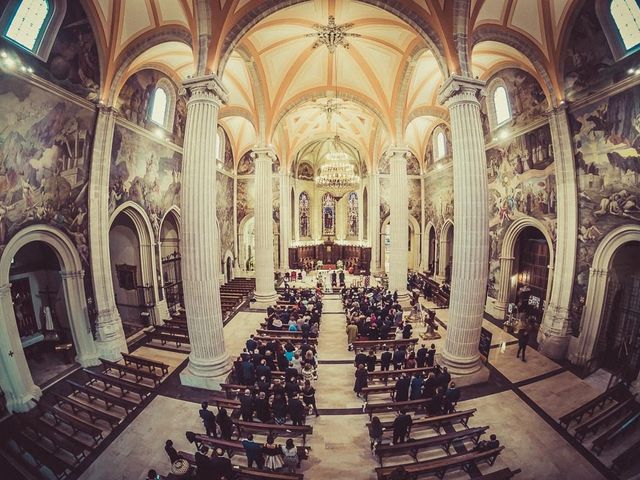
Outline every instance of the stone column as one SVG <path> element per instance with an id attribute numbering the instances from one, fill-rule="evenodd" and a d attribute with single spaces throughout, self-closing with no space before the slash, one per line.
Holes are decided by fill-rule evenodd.
<path id="1" fill-rule="evenodd" d="M 240 233 L 238 230 L 238 226 L 237 197 L 238 199 L 237 190 L 237 178 L 234 173 L 233 180 L 233 227 L 234 237 L 233 252 L 234 256 L 233 267 L 233 272 L 234 278 L 243 276 L 242 272 L 243 268 L 241 264 L 239 244 L 239 241 L 238 241 Z"/>
<path id="2" fill-rule="evenodd" d="M 95 327 L 96 345 L 99 355 L 110 360 L 117 360 L 121 358 L 121 352 L 128 352 L 126 340 L 120 316 L 116 306 L 111 273 L 111 265 L 109 243 L 109 180 L 112 146 L 116 112 L 112 107 L 99 106 L 93 147 L 89 186 L 89 233 L 91 270 L 97 315 Z"/>
<path id="3" fill-rule="evenodd" d="M 448 327 L 443 356 L 446 364 L 452 373 L 463 374 L 473 373 L 481 368 L 478 346 L 485 304 L 488 274 L 489 248 L 488 193 L 485 148 L 481 121 L 479 96 L 484 85 L 482 81 L 452 75 L 445 83 L 440 92 L 439 101 L 448 107 L 451 121 L 455 210 L 454 215 L 455 233 L 453 243 L 453 263 Z"/>
<path id="4" fill-rule="evenodd" d="M 69 322 L 77 354 L 76 361 L 84 367 L 99 365 L 98 354 L 92 333 L 88 315 L 85 292 L 83 281 L 84 275 L 84 271 L 76 271 L 74 272 L 61 272 L 62 285 L 66 304 L 70 317 Z"/>
<path id="5" fill-rule="evenodd" d="M 255 162 L 255 255 L 256 259 L 255 264 L 256 286 L 255 295 L 257 306 L 265 308 L 275 303 L 277 296 L 274 286 L 273 223 L 272 212 L 272 163 L 277 157 L 272 147 L 255 147 L 251 155 Z"/>
<path id="6" fill-rule="evenodd" d="M 0 313 L 2 317 L 0 321 L 0 384 L 6 396 L 8 410 L 12 412 L 26 412 L 35 406 L 33 399 L 37 400 L 42 396 L 42 391 L 33 381 L 22 346 L 13 309 L 13 304 L 11 296 L 11 284 L 0 285 Z"/>
<path id="7" fill-rule="evenodd" d="M 511 291 L 511 278 L 513 269 L 514 257 L 500 257 L 500 265 L 498 293 L 494 307 L 501 315 L 503 318 L 509 302 L 509 295 Z"/>
<path id="8" fill-rule="evenodd" d="M 576 175 L 571 134 L 565 105 L 552 110 L 549 115 L 549 124 L 551 133 L 556 173 L 557 215 L 556 247 L 550 298 L 545 310 L 538 336 L 539 351 L 550 358 L 559 359 L 564 358 L 568 347 L 571 331 L 569 311 L 575 272 L 575 261 L 577 253 L 578 213 Z"/>
<path id="9" fill-rule="evenodd" d="M 392 195 L 390 197 L 390 236 L 389 269 L 388 275 L 389 281 L 389 291 L 398 291 L 398 302 L 408 305 L 409 295 L 407 288 L 408 256 L 408 190 L 407 163 L 410 153 L 407 148 L 393 147 L 388 153 L 390 157 L 390 178 Z"/>
<path id="10" fill-rule="evenodd" d="M 371 246 L 371 259 L 370 270 L 372 274 L 377 274 L 380 270 L 379 253 L 380 247 L 380 182 L 378 173 L 372 173 L 369 177 L 369 190 L 368 201 L 369 205 L 368 220 L 369 241 Z"/>
<path id="11" fill-rule="evenodd" d="M 183 85 L 189 96 L 187 111 L 183 158 L 181 200 L 182 221 L 181 258 L 185 309 L 191 345 L 188 367 L 180 374 L 182 384 L 201 388 L 216 389 L 225 381 L 230 368 L 229 358 L 225 350 L 219 287 L 220 266 L 218 232 L 216 226 L 216 184 L 215 143 L 219 107 L 227 98 L 227 94 L 216 75 L 210 75 L 187 80 Z"/>
<path id="12" fill-rule="evenodd" d="M 450 250 L 450 246 L 447 239 L 447 235 L 442 235 L 442 230 L 441 233 L 438 244 L 438 264 L 433 268 L 437 268 L 436 274 L 434 280 L 440 283 L 444 283 L 446 276 L 446 268 L 448 263 Z"/>
<path id="13" fill-rule="evenodd" d="M 293 206 L 291 204 L 291 176 L 286 172 L 284 167 L 281 167 L 279 179 L 280 181 L 280 224 L 281 228 L 280 235 L 280 268 L 283 272 L 289 269 L 289 256 L 288 251 L 291 240 L 291 227 L 290 223 L 291 217 L 291 210 Z"/>
<path id="14" fill-rule="evenodd" d="M 421 197 L 420 220 L 421 236 L 420 255 L 420 259 L 419 263 L 418 270 L 425 272 L 428 268 L 428 232 L 426 228 L 426 221 L 424 208 L 425 202 L 425 181 L 424 176 L 421 175 L 420 181 L 421 187 Z"/>

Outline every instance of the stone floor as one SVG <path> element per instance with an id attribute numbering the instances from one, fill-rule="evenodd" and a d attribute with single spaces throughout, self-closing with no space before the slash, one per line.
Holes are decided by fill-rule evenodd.
<path id="1" fill-rule="evenodd" d="M 479 465 L 480 472 L 486 473 L 505 467 L 523 469 L 517 479 L 574 480 L 610 479 L 598 470 L 598 458 L 579 446 L 557 424 L 557 418 L 601 392 L 600 382 L 593 384 L 583 380 L 532 349 L 527 350 L 527 363 L 515 358 L 518 345 L 506 345 L 515 338 L 486 320 L 484 326 L 493 332 L 493 346 L 489 360 L 492 373 L 504 380 L 500 388 L 486 387 L 487 394 L 471 395 L 472 390 L 464 390 L 459 409 L 477 408 L 477 412 L 470 422 L 471 426 L 488 425 L 506 447 L 494 466 Z M 301 471 L 307 479 L 349 478 L 356 480 L 373 480 L 377 464 L 370 452 L 366 427 L 367 417 L 358 411 L 362 403 L 353 392 L 353 353 L 347 350 L 344 313 L 338 295 L 326 295 L 323 313 L 319 344 L 319 377 L 316 383 L 318 405 L 322 416 L 307 419 L 315 429 L 307 443 L 311 447 L 310 460 L 304 461 Z M 105 450 L 80 478 L 90 480 L 142 479 L 149 468 L 156 468 L 160 472 L 167 472 L 170 464 L 163 450 L 164 441 L 170 437 L 178 450 L 194 451 L 184 437 L 185 430 L 202 431 L 197 403 L 158 395 Z M 240 352 L 248 335 L 254 331 L 264 316 L 263 312 L 244 311 L 237 314 L 224 328 L 226 347 L 233 357 Z M 136 352 L 161 359 L 175 368 L 186 360 L 186 354 L 165 352 L 143 346 Z M 468 479 L 469 475 L 461 471 L 447 474 L 446 479 Z M 448 310 L 438 310 L 438 316 L 446 327 L 448 320 Z M 435 342 L 440 351 L 446 336 L 446 328 L 441 328 L 442 339 Z M 603 454 L 602 464 L 609 466 L 611 457 Z M 234 463 L 244 464 L 244 456 L 235 456 Z M 307 276 L 304 282 L 310 284 L 315 280 Z M 398 458 L 398 463 L 411 460 L 407 458 Z M 424 328 L 416 326 L 418 334 Z"/>

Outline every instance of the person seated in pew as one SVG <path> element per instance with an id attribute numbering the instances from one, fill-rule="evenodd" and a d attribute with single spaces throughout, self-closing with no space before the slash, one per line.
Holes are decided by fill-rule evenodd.
<path id="1" fill-rule="evenodd" d="M 267 377 L 261 376 L 256 383 L 256 388 L 257 386 L 258 391 L 267 393 L 270 389 L 271 385 L 270 381 L 265 378 Z"/>
<path id="2" fill-rule="evenodd" d="M 406 375 L 408 374 L 402 373 L 400 378 L 396 382 L 394 393 L 394 401 L 396 402 L 407 401 L 409 396 L 409 391 L 411 379 Z"/>
<path id="3" fill-rule="evenodd" d="M 264 458 L 262 452 L 262 445 L 254 441 L 254 438 L 252 434 L 249 434 L 246 439 L 242 440 L 242 444 L 247 458 L 247 464 L 249 468 L 252 468 L 254 463 L 258 469 L 262 469 L 264 466 Z"/>
<path id="4" fill-rule="evenodd" d="M 461 393 L 459 389 L 458 389 L 453 381 L 451 381 L 445 393 L 444 412 L 447 413 L 451 413 L 455 411 L 455 407 L 460 399 Z"/>
<path id="5" fill-rule="evenodd" d="M 170 462 L 172 464 L 181 458 L 178 454 L 175 448 L 174 448 L 172 440 L 168 439 L 169 440 L 166 440 L 164 449 L 168 456 L 169 456 Z"/>
<path id="6" fill-rule="evenodd" d="M 489 441 L 485 440 L 479 441 L 472 451 L 478 451 L 480 452 L 494 449 L 499 447 L 500 443 L 495 434 L 491 434 Z"/>
<path id="7" fill-rule="evenodd" d="M 410 415 L 408 415 L 404 409 L 400 409 L 398 414 L 393 423 L 393 444 L 404 443 L 406 439 L 409 429 L 412 424 L 412 419 Z"/>

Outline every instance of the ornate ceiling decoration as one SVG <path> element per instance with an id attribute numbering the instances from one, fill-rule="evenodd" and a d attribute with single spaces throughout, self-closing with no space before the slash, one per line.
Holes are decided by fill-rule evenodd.
<path id="1" fill-rule="evenodd" d="M 348 33 L 348 31 L 354 27 L 354 23 L 348 23 L 337 25 L 333 15 L 329 15 L 328 21 L 327 25 L 314 24 L 313 27 L 317 32 L 307 34 L 306 37 L 312 37 L 316 39 L 312 46 L 314 49 L 323 45 L 327 47 L 328 51 L 333 54 L 339 45 L 348 50 L 351 44 L 347 41 L 347 37 L 359 37 L 362 35 L 355 33 Z"/>

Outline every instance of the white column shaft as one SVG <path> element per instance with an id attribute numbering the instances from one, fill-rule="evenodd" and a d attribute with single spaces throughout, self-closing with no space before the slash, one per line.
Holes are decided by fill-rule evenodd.
<path id="1" fill-rule="evenodd" d="M 371 273 L 378 273 L 380 269 L 379 257 L 380 253 L 380 189 L 379 176 L 376 172 L 369 176 L 369 195 L 368 200 L 369 204 L 368 219 L 369 239 L 371 247 L 371 262 L 370 267 Z"/>
<path id="2" fill-rule="evenodd" d="M 408 188 L 407 165 L 408 150 L 399 149 L 391 151 L 390 166 L 391 195 L 390 196 L 390 236 L 389 269 L 388 275 L 389 281 L 389 290 L 398 292 L 398 297 L 407 296 L 408 246 Z"/>
<path id="3" fill-rule="evenodd" d="M 280 244 L 281 248 L 280 255 L 280 266 L 281 270 L 289 270 L 289 258 L 288 251 L 291 239 L 291 227 L 290 223 L 291 217 L 291 210 L 293 206 L 291 204 L 291 184 L 290 186 L 291 177 L 283 170 L 280 174 L 280 224 L 281 228 L 280 235 Z"/>

